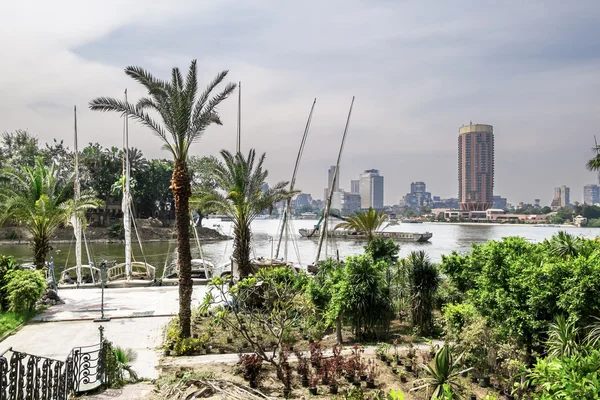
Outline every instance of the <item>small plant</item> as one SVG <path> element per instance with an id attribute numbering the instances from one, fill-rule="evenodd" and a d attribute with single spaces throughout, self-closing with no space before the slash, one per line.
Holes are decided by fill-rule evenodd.
<path id="1" fill-rule="evenodd" d="M 377 365 L 374 360 L 369 360 L 367 364 L 366 370 L 367 376 L 367 382 L 374 382 L 376 377 L 378 373 Z"/>
<path id="2" fill-rule="evenodd" d="M 299 375 L 304 378 L 308 376 L 310 370 L 308 358 L 300 351 L 296 350 L 294 353 L 296 357 L 297 361 L 296 370 Z"/>
<path id="3" fill-rule="evenodd" d="M 405 398 L 404 393 L 399 389 L 391 389 L 389 390 L 387 398 L 390 400 L 404 400 Z"/>
<path id="4" fill-rule="evenodd" d="M 379 358 L 383 361 L 385 360 L 386 355 L 389 350 L 390 346 L 388 343 L 378 343 L 376 349 L 376 353 Z"/>
<path id="5" fill-rule="evenodd" d="M 416 357 L 416 350 L 412 342 L 409 342 L 408 345 L 407 358 L 411 360 L 414 360 Z"/>
<path id="6" fill-rule="evenodd" d="M 238 363 L 241 367 L 241 371 L 244 378 L 249 382 L 251 387 L 255 387 L 259 385 L 262 378 L 262 366 L 263 360 L 256 354 L 240 354 Z"/>
<path id="7" fill-rule="evenodd" d="M 314 342 L 316 343 L 311 343 L 309 346 L 310 358 L 311 364 L 315 367 L 319 366 L 321 363 L 323 356 L 321 345 L 319 342 Z"/>
<path id="8" fill-rule="evenodd" d="M 46 289 L 46 283 L 42 271 L 32 270 L 12 270 L 7 275 L 8 282 L 6 289 L 8 294 L 9 310 L 16 313 L 26 313 L 32 311 L 35 307 L 36 302 L 42 297 Z"/>
<path id="9" fill-rule="evenodd" d="M 398 349 L 399 341 L 397 338 L 393 340 L 394 358 L 395 361 L 397 361 L 399 360 L 399 356 Z"/>
<path id="10" fill-rule="evenodd" d="M 129 376 L 129 380 L 135 382 L 139 380 L 137 373 L 133 369 L 131 365 L 137 358 L 137 354 L 134 350 L 130 349 L 124 349 L 120 347 L 115 347 L 113 350 L 117 363 L 117 367 L 120 372 L 121 376 L 121 380 L 125 381 L 122 375 L 123 371 L 127 372 Z"/>

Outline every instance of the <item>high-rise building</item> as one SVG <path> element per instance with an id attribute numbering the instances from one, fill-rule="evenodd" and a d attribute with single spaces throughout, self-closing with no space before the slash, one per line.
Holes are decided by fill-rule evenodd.
<path id="1" fill-rule="evenodd" d="M 374 169 L 367 170 L 362 174 L 360 176 L 360 186 L 361 208 L 364 209 L 372 208 L 378 210 L 383 209 L 384 195 L 384 178 L 380 175 L 378 170 Z"/>
<path id="2" fill-rule="evenodd" d="M 584 185 L 584 204 L 588 204 L 592 205 L 600 203 L 600 186 L 595 184 Z"/>
<path id="3" fill-rule="evenodd" d="M 499 195 L 494 195 L 493 198 L 493 204 L 492 208 L 497 209 L 501 209 L 506 210 L 508 207 L 507 198 L 504 198 Z"/>
<path id="4" fill-rule="evenodd" d="M 329 192 L 333 182 L 336 169 L 336 166 L 331 166 L 328 170 L 328 181 L 327 188 L 324 189 L 324 199 L 326 200 L 329 194 Z M 339 170 L 337 176 L 335 180 L 334 192 L 338 192 L 339 190 L 339 179 L 340 181 Z"/>
<path id="5" fill-rule="evenodd" d="M 493 206 L 494 166 L 494 142 L 493 127 L 490 125 L 470 123 L 459 128 L 458 147 L 458 177 L 460 210 L 483 211 Z"/>
<path id="6" fill-rule="evenodd" d="M 570 189 L 564 185 L 562 186 L 554 188 L 554 197 L 551 204 L 551 209 L 556 210 L 560 208 L 570 206 Z"/>
<path id="7" fill-rule="evenodd" d="M 351 191 L 349 192 L 356 194 L 360 193 L 360 180 L 351 180 Z"/>
<path id="8" fill-rule="evenodd" d="M 339 191 L 333 193 L 331 208 L 339 211 L 344 215 L 349 215 L 353 214 L 361 209 L 361 198 L 360 194 L 356 193 L 352 193 L 343 191 Z"/>
<path id="9" fill-rule="evenodd" d="M 403 199 L 404 205 L 416 210 L 423 206 L 431 205 L 432 201 L 431 193 L 426 191 L 426 186 L 425 182 L 420 181 L 418 182 L 411 182 L 411 189 L 410 193 L 406 194 Z"/>

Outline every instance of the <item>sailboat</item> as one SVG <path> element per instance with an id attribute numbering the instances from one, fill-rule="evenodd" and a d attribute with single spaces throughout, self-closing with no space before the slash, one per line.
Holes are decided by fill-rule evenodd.
<path id="1" fill-rule="evenodd" d="M 123 144 L 125 181 L 123 187 L 123 193 L 122 206 L 125 240 L 125 262 L 116 264 L 107 270 L 107 287 L 115 287 L 148 286 L 154 283 L 155 273 L 155 267 L 149 264 L 145 261 L 132 261 L 132 225 L 136 230 L 136 235 L 141 249 L 142 247 L 141 241 L 137 233 L 137 229 L 131 215 L 131 206 L 132 200 L 130 190 L 130 165 L 129 154 L 128 131 L 128 115 L 124 114 L 124 140 Z M 127 102 L 127 90 L 125 90 L 125 102 Z"/>
<path id="2" fill-rule="evenodd" d="M 82 225 L 83 220 L 80 215 L 73 214 L 69 220 L 74 229 L 75 241 L 75 255 L 76 263 L 74 267 L 66 268 L 61 274 L 58 285 L 61 288 L 94 287 L 99 285 L 100 281 L 100 271 L 93 263 L 90 258 L 89 250 L 86 242 L 85 244 L 88 260 L 88 264 L 82 264 L 82 236 L 83 232 Z M 80 199 L 81 193 L 78 158 L 77 116 L 76 105 L 74 108 L 74 199 L 75 205 Z"/>
<path id="3" fill-rule="evenodd" d="M 327 240 L 328 227 L 328 223 L 332 199 L 338 176 L 339 166 L 345 143 L 349 126 L 352 111 L 355 98 L 353 96 L 348 115 L 339 151 L 335 169 L 331 185 L 329 191 L 323 214 L 322 221 L 320 221 L 321 227 L 318 245 L 314 263 L 307 266 L 308 272 L 316 272 L 317 270 L 323 243 Z"/>

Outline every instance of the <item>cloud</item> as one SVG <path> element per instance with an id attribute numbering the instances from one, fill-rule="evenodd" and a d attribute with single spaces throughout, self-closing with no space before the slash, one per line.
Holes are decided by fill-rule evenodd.
<path id="1" fill-rule="evenodd" d="M 582 185 L 596 180 L 596 174 L 584 171 L 598 120 L 600 6 L 594 1 L 502 1 L 408 2 L 404 1 L 248 2 L 230 0 L 217 2 L 180 0 L 150 2 L 96 1 L 14 2 L 0 5 L 0 24 L 8 34 L 0 44 L 4 60 L 0 82 L 0 131 L 27 128 L 44 140 L 72 138 L 72 105 L 79 106 L 80 142 L 98 141 L 106 146 L 120 144 L 122 123 L 117 115 L 88 112 L 87 101 L 100 95 L 121 96 L 126 86 L 132 99 L 143 93 L 121 72 L 126 65 L 137 64 L 167 78 L 173 65 L 185 69 L 197 57 L 204 83 L 221 70 L 229 68 L 231 81 L 243 81 L 243 147 L 266 151 L 271 180 L 289 180 L 304 126 L 313 98 L 319 98 L 296 186 L 319 198 L 327 181 L 327 168 L 335 162 L 351 97 L 357 97 L 341 168 L 341 186 L 346 188 L 363 169 L 378 168 L 386 178 L 385 202 L 393 205 L 408 190 L 411 181 L 424 180 L 433 194 L 450 197 L 457 194 L 456 144 L 459 125 L 469 121 L 494 124 L 496 143 L 496 192 L 514 201 L 551 200 L 553 186 L 571 185 L 573 200 L 581 199 Z M 211 127 L 192 151 L 196 154 L 215 154 L 220 148 L 235 146 L 236 102 L 233 98 L 221 106 L 224 127 Z M 166 157 L 157 138 L 135 124 L 131 130 L 131 142 L 151 157 Z"/>

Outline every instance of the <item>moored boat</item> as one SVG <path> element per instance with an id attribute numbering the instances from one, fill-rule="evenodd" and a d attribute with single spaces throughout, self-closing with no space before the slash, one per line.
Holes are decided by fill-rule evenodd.
<path id="1" fill-rule="evenodd" d="M 403 232 L 384 231 L 380 232 L 374 232 L 374 236 L 377 237 L 389 238 L 397 241 L 410 242 L 427 242 L 434 235 L 430 232 L 425 232 L 421 233 L 417 232 Z M 342 230 L 333 230 L 329 229 L 326 236 L 339 238 L 358 239 L 367 239 L 367 235 L 361 232 Z M 299 232 L 302 237 L 319 239 L 315 233 L 320 230 L 318 227 L 317 229 L 300 229 Z"/>

